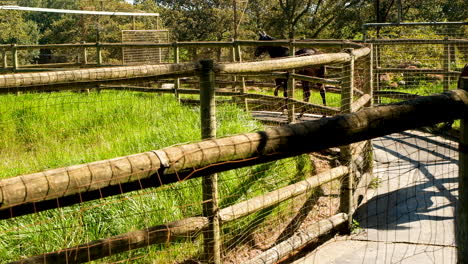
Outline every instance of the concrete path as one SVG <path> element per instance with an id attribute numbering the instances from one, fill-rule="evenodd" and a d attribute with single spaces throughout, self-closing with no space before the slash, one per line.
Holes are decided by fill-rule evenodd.
<path id="1" fill-rule="evenodd" d="M 339 237 L 323 245 L 310 254 L 294 263 L 422 263 L 456 263 L 456 254 L 454 228 L 454 218 L 457 195 L 458 158 L 457 143 L 443 138 L 416 131 L 408 131 L 373 140 L 375 156 L 375 165 L 374 174 L 381 180 L 378 188 L 370 191 L 367 198 L 357 210 L 354 217 L 360 225 L 353 235 L 346 237 Z"/>

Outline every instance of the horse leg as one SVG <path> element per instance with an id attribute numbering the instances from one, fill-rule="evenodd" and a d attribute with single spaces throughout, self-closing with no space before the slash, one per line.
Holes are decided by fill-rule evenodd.
<path id="1" fill-rule="evenodd" d="M 303 90 L 303 99 L 305 102 L 309 102 L 310 96 L 311 95 L 310 90 L 309 82 L 305 81 L 301 81 Z"/>
<path id="2" fill-rule="evenodd" d="M 318 84 L 320 92 L 320 94 L 322 98 L 323 105 L 325 106 L 327 105 L 326 102 L 326 90 L 324 85 L 322 84 Z"/>
<path id="3" fill-rule="evenodd" d="M 287 84 L 287 80 L 283 79 L 282 82 L 283 80 L 282 85 L 283 91 L 283 95 L 286 99 L 288 97 Z"/>
<path id="4" fill-rule="evenodd" d="M 282 83 L 281 79 L 275 79 L 275 83 L 274 96 L 278 96 L 278 91 L 280 88 L 281 86 L 282 88 Z"/>

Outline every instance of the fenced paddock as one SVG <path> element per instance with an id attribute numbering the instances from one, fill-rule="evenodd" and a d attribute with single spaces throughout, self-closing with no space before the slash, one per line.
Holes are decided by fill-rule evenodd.
<path id="1" fill-rule="evenodd" d="M 373 43 L 374 65 L 374 84 L 377 96 L 376 101 L 380 103 L 396 102 L 400 99 L 408 99 L 414 96 L 426 95 L 456 89 L 460 71 L 468 61 L 467 22 L 438 22 L 422 23 L 386 23 L 364 24 L 365 43 Z"/>
<path id="2" fill-rule="evenodd" d="M 369 48 L 360 47 L 353 50 L 316 56 L 257 62 L 215 64 L 211 62 L 91 69 L 61 72 L 11 74 L 0 76 L 0 85 L 4 100 L 20 102 L 7 118 L 2 119 L 2 130 L 12 129 L 23 146 L 24 156 L 33 156 L 38 161 L 43 154 L 37 150 L 52 144 L 57 140 L 45 138 L 46 133 L 57 139 L 64 135 L 64 141 L 82 135 L 81 149 L 66 145 L 50 160 L 31 169 L 18 166 L 1 181 L 1 201 L 3 260 L 27 263 L 76 263 L 94 260 L 101 262 L 182 262 L 199 261 L 219 263 L 275 263 L 340 225 L 349 226 L 352 222 L 351 215 L 359 203 L 366 201 L 365 194 L 372 177 L 372 154 L 369 139 L 408 129 L 429 125 L 462 117 L 466 108 L 467 96 L 464 91 L 456 90 L 445 94 L 419 98 L 411 102 L 356 111 L 372 103 L 372 61 Z M 216 89 L 216 75 L 237 75 L 241 77 L 260 74 L 293 78 L 307 78 L 303 76 L 276 72 L 318 64 L 332 64 L 335 77 L 318 81 L 335 85 L 339 103 L 328 107 L 302 102 L 294 92 L 294 82 L 290 81 L 291 98 L 278 98 L 246 90 L 240 83 L 232 89 Z M 123 81 L 175 77 L 198 76 L 200 90 L 175 87 L 170 89 L 120 85 Z M 175 110 L 181 93 L 200 94 L 200 107 L 188 106 Z M 254 118 L 256 112 L 274 118 L 270 123 L 293 123 L 282 127 L 264 129 Z M 41 123 L 50 119 L 59 121 L 47 123 L 39 137 L 45 139 L 43 146 L 34 145 L 35 125 L 26 125 L 35 120 Z M 109 137 L 116 139 L 115 145 L 127 147 L 118 151 L 110 151 L 113 143 L 100 133 L 109 129 Z M 67 118 L 61 119 L 48 113 L 52 110 L 63 113 Z M 0 109 L 5 113 L 12 108 L 5 103 Z M 84 83 L 92 85 L 90 91 L 82 91 Z M 318 121 L 302 122 L 306 117 L 315 117 Z M 200 135 L 200 130 L 205 141 L 196 142 Z M 94 154 L 93 149 L 110 150 Z M 55 135 L 50 131 L 55 125 L 58 129 Z M 168 132 L 159 132 L 158 127 L 165 127 Z M 184 129 L 177 128 L 184 123 L 190 124 Z M 69 123 L 77 123 L 75 127 L 67 129 Z M 218 111 L 214 112 L 216 94 Z M 177 137 L 175 142 L 162 140 Z M 207 139 L 215 136 L 226 136 L 218 139 Z M 117 116 L 108 122 L 107 116 Z M 14 129 L 6 126 L 14 122 Z M 7 160 L 19 153 L 11 153 Z M 232 124 L 233 120 L 246 122 Z"/>

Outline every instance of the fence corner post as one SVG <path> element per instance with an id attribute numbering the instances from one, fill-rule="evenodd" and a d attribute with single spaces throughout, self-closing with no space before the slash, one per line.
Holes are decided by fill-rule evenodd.
<path id="1" fill-rule="evenodd" d="M 346 213 L 348 216 L 348 228 L 350 228 L 352 224 L 353 204 L 353 190 L 355 173 L 356 169 L 353 160 L 352 144 L 340 147 L 341 151 L 341 159 L 349 169 L 349 173 L 342 178 L 340 194 L 340 212 Z M 343 76 L 341 98 L 341 113 L 344 114 L 353 112 L 352 108 L 354 88 L 354 63 L 355 57 L 353 53 L 353 49 L 346 49 L 345 51 L 350 54 L 350 61 L 345 63 L 343 67 Z"/>
<path id="2" fill-rule="evenodd" d="M 456 214 L 455 228 L 457 251 L 457 263 L 468 263 L 468 169 L 468 116 L 466 112 L 460 122 L 459 156 L 458 199 L 458 204 Z M 460 78 L 459 83 L 459 88 L 468 91 L 468 77 Z"/>
<path id="3" fill-rule="evenodd" d="M 204 233 L 204 243 L 203 262 L 211 264 L 221 264 L 221 252 L 220 229 L 219 209 L 218 200 L 218 178 L 216 173 L 202 177 L 203 199 L 203 215 L 208 218 L 209 222 L 208 228 Z M 199 75 L 200 81 L 200 102 L 202 139 L 216 138 L 216 120 L 215 97 L 215 83 L 214 60 L 202 60 L 200 63 L 200 71 Z"/>
<path id="4" fill-rule="evenodd" d="M 12 63 L 13 71 L 15 71 L 19 68 L 18 51 L 16 46 L 18 45 L 16 44 L 12 44 L 11 47 L 12 59 Z"/>

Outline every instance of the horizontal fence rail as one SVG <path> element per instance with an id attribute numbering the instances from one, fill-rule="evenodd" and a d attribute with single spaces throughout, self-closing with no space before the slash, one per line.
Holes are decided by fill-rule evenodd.
<path id="1" fill-rule="evenodd" d="M 354 50 L 352 55 L 348 53 L 336 53 L 322 54 L 311 56 L 306 56 L 283 59 L 280 59 L 258 62 L 235 63 L 225 64 L 218 64 L 215 69 L 221 73 L 230 73 L 234 74 L 245 73 L 252 73 L 281 70 L 292 69 L 315 65 L 321 65 L 333 63 L 342 63 L 351 61 L 353 55 L 357 59 L 367 55 L 371 52 L 369 48 L 362 48 Z"/>
<path id="2" fill-rule="evenodd" d="M 264 46 L 266 42 L 270 46 L 284 46 L 292 43 L 296 47 L 304 48 L 311 47 L 326 47 L 349 48 L 361 48 L 362 45 L 349 41 L 339 41 L 335 40 L 323 41 L 314 41 L 316 40 L 305 41 L 295 40 L 292 42 L 288 40 L 262 41 L 248 40 L 238 40 L 234 41 L 209 41 L 187 42 L 157 43 L 152 42 L 144 43 L 77 43 L 55 44 L 23 45 L 19 44 L 11 45 L 0 45 L 0 49 L 8 50 L 13 47 L 18 50 L 43 49 L 58 49 L 81 48 L 93 48 L 98 46 L 104 48 L 170 48 L 176 46 L 181 48 L 200 47 L 208 47 L 229 48 L 237 45 L 244 46 Z"/>
<path id="3" fill-rule="evenodd" d="M 194 75 L 199 68 L 199 65 L 195 63 L 183 63 L 179 64 L 150 65 L 138 66 L 131 66 L 104 68 L 85 69 L 42 73 L 24 73 L 0 75 L 0 92 L 9 92 L 8 89 L 13 88 L 17 90 L 28 90 L 28 87 L 64 84 L 85 83 L 96 82 L 96 83 L 148 77 L 175 75 Z M 332 53 L 325 54 L 292 58 L 280 59 L 258 62 L 219 64 L 215 66 L 216 71 L 220 73 L 255 73 L 298 68 L 308 66 L 350 61 L 352 56 L 348 53 Z M 363 48 L 354 50 L 353 55 L 357 58 L 364 56 L 370 53 L 370 48 Z M 70 89 L 74 86 L 69 85 Z M 79 90 L 79 87 L 74 88 Z"/>
<path id="4" fill-rule="evenodd" d="M 119 80 L 170 75 L 189 75 L 193 74 L 197 68 L 197 64 L 193 63 L 184 63 L 182 64 L 148 65 L 140 66 L 130 66 L 106 68 L 84 69 L 79 70 L 59 71 L 43 73 L 24 73 L 0 75 L 0 92 L 2 89 L 15 88 L 20 89 L 24 87 L 43 86 L 61 84 L 85 83 L 93 82 Z"/>

